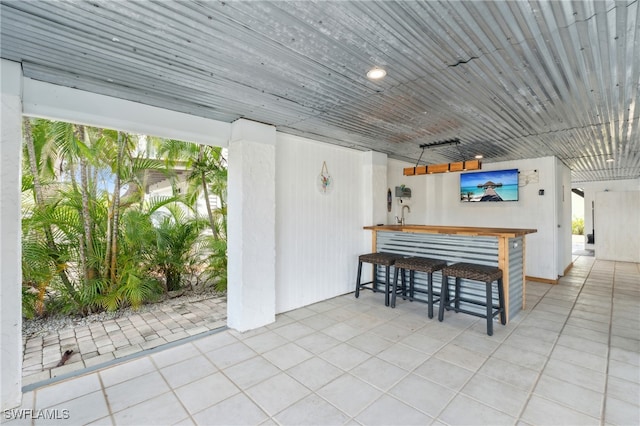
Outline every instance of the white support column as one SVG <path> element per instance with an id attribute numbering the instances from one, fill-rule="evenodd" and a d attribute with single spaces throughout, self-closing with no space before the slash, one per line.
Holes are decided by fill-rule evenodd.
<path id="1" fill-rule="evenodd" d="M 388 163 L 386 154 L 373 151 L 367 151 L 362 154 L 363 192 L 363 226 L 375 225 L 381 223 L 386 224 L 387 220 L 387 190 L 389 189 L 387 185 L 387 175 Z M 372 251 L 372 231 L 363 232 L 363 246 L 362 253 L 367 253 Z M 363 268 L 362 275 L 362 281 L 371 281 L 373 273 L 373 268 Z"/>
<path id="2" fill-rule="evenodd" d="M 22 382 L 21 377 L 22 363 L 21 262 L 21 213 L 20 209 L 22 127 L 22 71 L 19 63 L 1 60 L 0 69 L 1 82 L 0 190 L 0 268 L 0 398 L 2 410 L 20 406 L 22 394 L 21 390 Z"/>
<path id="3" fill-rule="evenodd" d="M 245 331 L 275 322 L 275 305 L 276 246 L 275 242 L 276 204 L 275 184 L 276 168 L 276 127 L 241 119 L 233 123 L 229 145 L 228 192 L 228 326 L 241 331 Z"/>
<path id="4" fill-rule="evenodd" d="M 371 151 L 363 152 L 363 177 L 364 211 L 363 223 L 366 225 L 373 225 L 381 223 L 386 223 L 387 219 L 387 163 L 387 155 L 382 153 Z"/>

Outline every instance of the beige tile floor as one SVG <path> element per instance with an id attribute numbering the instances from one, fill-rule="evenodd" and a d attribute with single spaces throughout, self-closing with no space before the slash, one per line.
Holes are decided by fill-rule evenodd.
<path id="1" fill-rule="evenodd" d="M 380 295 L 365 291 L 357 301 L 352 293 L 280 315 L 274 324 L 243 334 L 226 330 L 122 363 L 25 393 L 20 413 L 36 417 L 68 418 L 11 420 L 6 424 L 96 424 L 167 425 L 180 424 L 303 425 L 312 424 L 415 425 L 500 424 L 539 425 L 640 425 L 640 264 L 598 261 L 591 257 L 578 257 L 573 270 L 556 285 L 527 283 L 527 308 L 506 326 L 496 325 L 494 337 L 487 337 L 482 319 L 448 312 L 443 323 L 426 318 L 426 305 L 399 301 L 395 309 L 385 308 Z"/>

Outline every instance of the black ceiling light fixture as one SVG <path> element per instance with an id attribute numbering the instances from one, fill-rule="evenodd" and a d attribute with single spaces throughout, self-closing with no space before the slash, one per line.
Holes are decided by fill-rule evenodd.
<path id="1" fill-rule="evenodd" d="M 422 144 L 418 146 L 424 150 L 426 148 L 431 148 L 444 146 L 455 145 L 459 145 L 461 141 L 457 138 L 452 139 Z"/>
<path id="2" fill-rule="evenodd" d="M 402 169 L 405 176 L 439 173 L 455 171 L 477 170 L 481 169 L 481 163 L 479 159 L 449 163 L 420 166 L 418 165 L 421 159 L 425 149 L 446 146 L 459 145 L 461 141 L 457 138 L 452 139 L 422 144 L 418 146 L 422 148 L 422 152 L 416 163 L 416 166 Z"/>

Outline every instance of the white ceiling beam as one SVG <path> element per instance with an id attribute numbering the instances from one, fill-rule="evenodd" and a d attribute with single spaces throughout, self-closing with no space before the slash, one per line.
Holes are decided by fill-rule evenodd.
<path id="1" fill-rule="evenodd" d="M 30 79 L 24 77 L 23 86 L 23 111 L 25 115 L 69 122 L 142 134 L 193 142 L 207 145 L 227 147 L 231 131 L 231 124 L 116 98 Z"/>

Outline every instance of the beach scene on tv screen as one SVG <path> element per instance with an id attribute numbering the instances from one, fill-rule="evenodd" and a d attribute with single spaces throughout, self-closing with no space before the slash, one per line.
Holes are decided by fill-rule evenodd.
<path id="1" fill-rule="evenodd" d="M 472 173 L 462 173 L 460 176 L 460 199 L 464 202 L 489 202 L 512 201 L 518 201 L 518 169 L 512 169 L 510 170 L 502 170 Z"/>

